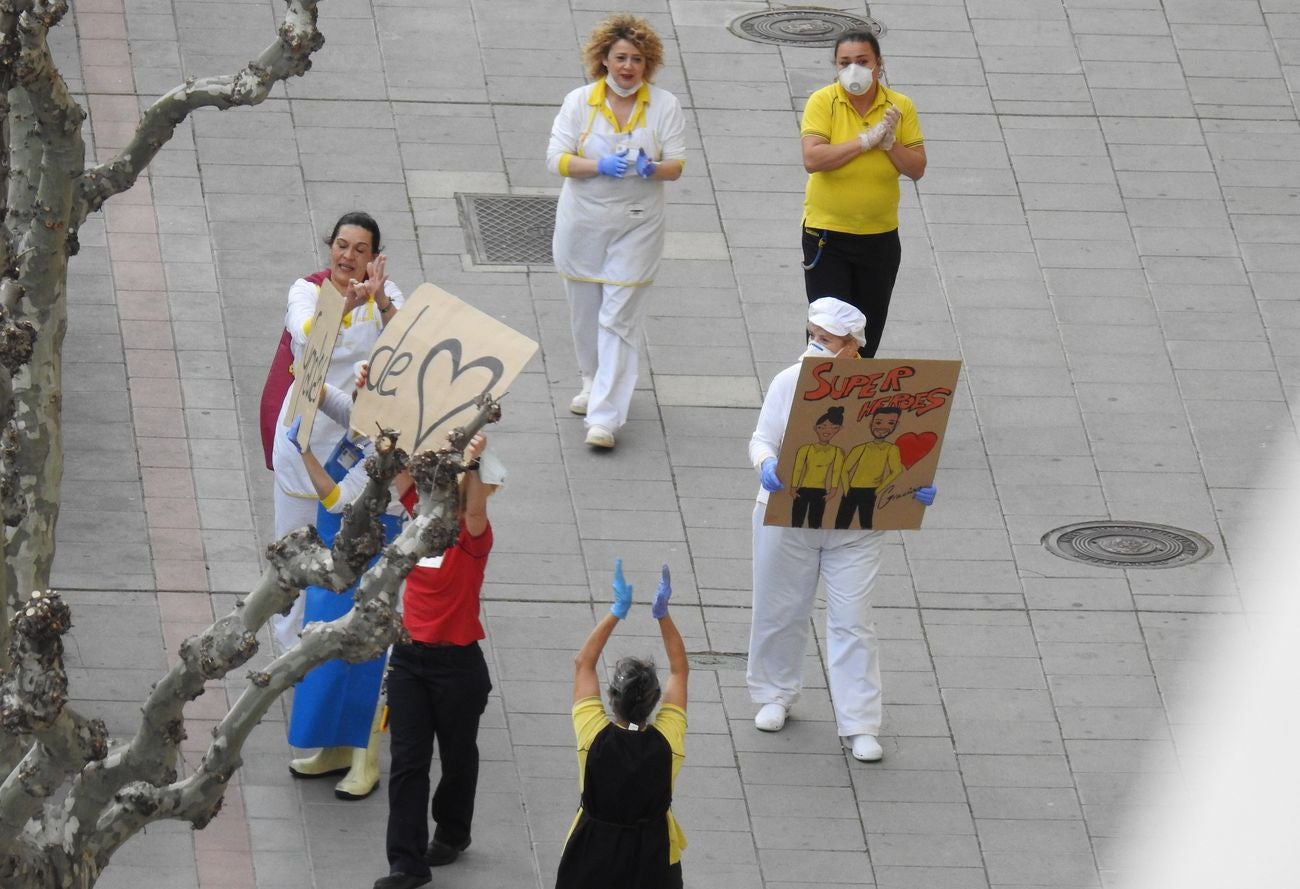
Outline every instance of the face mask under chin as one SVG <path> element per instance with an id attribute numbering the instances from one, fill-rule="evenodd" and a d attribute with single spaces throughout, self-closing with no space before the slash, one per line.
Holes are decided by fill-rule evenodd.
<path id="1" fill-rule="evenodd" d="M 625 89 L 616 82 L 612 75 L 608 74 L 605 79 L 607 88 L 616 94 L 624 98 L 635 95 L 642 85 L 641 80 L 629 89 Z"/>

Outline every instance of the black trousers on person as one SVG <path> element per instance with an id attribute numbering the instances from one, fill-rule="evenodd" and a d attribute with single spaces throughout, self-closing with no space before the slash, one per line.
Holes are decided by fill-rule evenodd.
<path id="1" fill-rule="evenodd" d="M 827 491 L 823 488 L 801 487 L 796 489 L 793 500 L 791 521 L 793 527 L 803 527 L 806 518 L 809 527 L 815 529 L 821 529 L 826 505 Z"/>
<path id="2" fill-rule="evenodd" d="M 389 813 L 386 842 L 390 871 L 427 876 L 431 870 L 424 858 L 429 841 L 427 806 L 431 811 L 437 841 L 460 847 L 470 839 L 479 764 L 477 729 L 492 687 L 482 650 L 476 641 L 467 646 L 449 645 L 396 644 L 393 649 L 387 686 L 391 740 L 391 774 L 389 782 Z M 438 747 L 441 776 L 430 805 L 430 773 L 435 739 Z"/>
<path id="3" fill-rule="evenodd" d="M 835 522 L 835 529 L 849 529 L 855 510 L 859 513 L 859 529 L 871 529 L 872 525 L 876 498 L 876 489 L 863 487 L 849 487 L 845 492 L 838 507 Z"/>
<path id="4" fill-rule="evenodd" d="M 804 258 L 805 272 L 806 295 L 809 302 L 828 296 L 838 298 L 855 306 L 866 315 L 866 343 L 858 352 L 863 357 L 874 357 L 880 344 L 901 259 L 901 244 L 897 230 L 873 235 L 857 235 L 832 231 L 826 232 L 804 228 L 802 238 Z M 825 238 L 818 257 L 819 241 Z"/>

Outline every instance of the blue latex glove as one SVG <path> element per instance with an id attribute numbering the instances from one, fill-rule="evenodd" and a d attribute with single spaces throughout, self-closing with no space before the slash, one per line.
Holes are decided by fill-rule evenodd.
<path id="1" fill-rule="evenodd" d="M 638 176 L 644 179 L 650 179 L 654 174 L 658 165 L 645 154 L 644 149 L 638 149 L 638 154 L 635 167 Z"/>
<path id="2" fill-rule="evenodd" d="M 286 431 L 285 436 L 299 453 L 303 454 L 303 448 L 298 440 L 302 419 L 301 415 L 295 417 L 292 423 Z"/>
<path id="3" fill-rule="evenodd" d="M 669 603 L 672 594 L 670 573 L 669 566 L 665 564 L 662 569 L 661 577 L 652 606 L 652 618 L 659 619 L 666 617 L 668 613 Z"/>
<path id="4" fill-rule="evenodd" d="M 625 619 L 630 609 L 632 601 L 633 587 L 627 583 L 623 574 L 621 558 L 616 560 L 616 564 L 612 586 L 615 599 L 610 608 L 611 613 L 618 619 Z"/>
<path id="5" fill-rule="evenodd" d="M 918 489 L 914 494 L 914 498 L 926 506 L 931 505 L 934 501 L 937 491 L 936 486 L 926 486 Z"/>
<path id="6" fill-rule="evenodd" d="M 622 177 L 625 173 L 629 164 L 629 160 L 626 149 L 618 152 L 601 157 L 598 161 L 598 174 L 618 178 Z"/>
<path id="7" fill-rule="evenodd" d="M 777 461 L 776 457 L 768 457 L 763 462 L 761 466 L 761 485 L 763 489 L 769 492 L 774 492 L 783 490 L 784 486 L 778 476 L 776 471 Z"/>

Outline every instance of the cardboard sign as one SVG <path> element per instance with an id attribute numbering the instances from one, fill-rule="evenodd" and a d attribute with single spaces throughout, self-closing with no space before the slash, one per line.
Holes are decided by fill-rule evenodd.
<path id="1" fill-rule="evenodd" d="M 321 284 L 309 336 L 301 357 L 294 365 L 294 387 L 289 410 L 281 422 L 290 426 L 295 416 L 303 417 L 296 440 L 303 449 L 308 446 L 318 407 L 321 388 L 326 378 L 345 308 L 345 298 L 327 278 Z"/>
<path id="2" fill-rule="evenodd" d="M 804 358 L 776 469 L 785 489 L 770 494 L 764 524 L 777 526 L 850 529 L 919 529 L 926 508 L 912 496 L 917 489 L 933 483 L 961 361 L 849 358 Z"/>
<path id="3" fill-rule="evenodd" d="M 478 409 L 473 402 L 485 392 L 499 399 L 537 350 L 539 344 L 428 282 L 417 288 L 386 326 L 371 355 L 367 384 L 358 394 L 351 417 L 352 428 L 363 435 L 374 435 L 377 425 L 400 431 L 398 445 L 412 455 L 446 446 L 449 431 L 471 420 Z"/>

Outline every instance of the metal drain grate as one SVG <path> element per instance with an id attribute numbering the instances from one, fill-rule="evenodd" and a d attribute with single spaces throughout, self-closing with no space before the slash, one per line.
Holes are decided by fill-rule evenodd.
<path id="1" fill-rule="evenodd" d="M 791 7 L 782 10 L 750 13 L 736 19 L 728 26 L 731 33 L 748 40 L 759 43 L 811 47 L 832 47 L 839 36 L 849 31 L 865 30 L 879 37 L 885 33 L 885 27 L 877 21 L 827 9 Z"/>
<path id="2" fill-rule="evenodd" d="M 1123 568 L 1168 568 L 1190 564 L 1209 554 L 1214 549 L 1207 539 L 1196 533 L 1164 525 L 1133 522 L 1086 522 L 1059 528 L 1043 536 L 1042 542 L 1049 551 L 1064 558 L 1087 564 Z"/>
<path id="3" fill-rule="evenodd" d="M 687 653 L 688 661 L 693 668 L 705 670 L 745 670 L 747 666 L 747 658 L 746 654 L 716 652 L 715 651 Z"/>
<path id="4" fill-rule="evenodd" d="M 472 194 L 456 193 L 462 227 L 466 230 L 473 260 L 476 264 L 505 265 L 548 264 L 552 262 L 551 244 L 554 230 L 557 198 L 552 196 Z"/>

